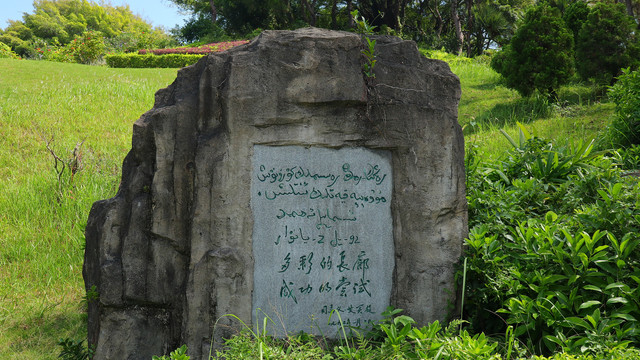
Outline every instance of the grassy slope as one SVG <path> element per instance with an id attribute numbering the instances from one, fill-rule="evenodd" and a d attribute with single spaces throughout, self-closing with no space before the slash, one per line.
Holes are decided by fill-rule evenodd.
<path id="1" fill-rule="evenodd" d="M 132 123 L 153 105 L 153 94 L 158 89 L 166 86 L 175 78 L 176 69 L 112 69 L 71 64 L 0 59 L 0 176 L 0 359 L 55 359 L 59 350 L 55 345 L 59 338 L 83 338 L 86 334 L 84 310 L 81 301 L 84 294 L 81 273 L 83 250 L 83 231 L 91 204 L 95 201 L 114 196 L 119 179 L 120 165 L 130 145 Z M 525 122 L 532 133 L 554 139 L 585 139 L 593 137 L 605 124 L 613 109 L 610 104 L 590 104 L 588 89 L 581 87 L 567 88 L 560 93 L 566 106 L 544 113 L 535 101 L 522 100 L 517 94 L 500 85 L 498 76 L 485 66 L 467 62 L 452 65 L 453 71 L 460 76 L 463 90 L 459 113 L 461 125 L 477 124 L 466 128 L 468 144 L 475 143 L 486 156 L 496 157 L 510 146 L 498 130 L 503 125 L 513 134 L 515 121 Z M 60 194 L 51 156 L 39 134 L 49 138 L 53 137 L 52 145 L 59 156 L 66 158 L 77 142 L 84 139 L 82 159 L 85 168 L 76 175 L 72 186 L 65 186 Z"/>
<path id="2" fill-rule="evenodd" d="M 523 99 L 516 92 L 505 87 L 501 84 L 499 75 L 485 65 L 472 62 L 451 63 L 452 71 L 460 77 L 462 86 L 462 97 L 459 108 L 459 122 L 465 129 L 466 143 L 479 145 L 479 152 L 489 158 L 498 158 L 510 145 L 499 129 L 504 128 L 512 137 L 517 138 L 517 122 L 523 123 L 532 135 L 557 140 L 559 145 L 588 141 L 598 137 L 598 133 L 608 124 L 614 108 L 612 103 L 595 101 L 591 87 L 575 85 L 562 88 L 559 93 L 560 100 L 559 105 L 545 106 L 542 99 Z"/>
<path id="3" fill-rule="evenodd" d="M 37 61 L 23 61 L 0 59 L 0 164 L 0 359 L 55 359 L 59 350 L 55 345 L 60 337 L 82 338 L 86 335 L 84 310 L 80 300 L 84 294 L 82 276 L 84 229 L 91 204 L 95 201 L 113 196 L 117 187 L 121 163 L 130 146 L 132 123 L 153 105 L 153 94 L 157 89 L 167 86 L 175 77 L 176 69 L 113 69 Z M 71 185 L 65 186 L 60 193 L 53 158 L 40 135 L 52 140 L 51 147 L 65 160 L 78 141 L 84 140 L 82 155 L 83 170 L 77 173 Z"/>

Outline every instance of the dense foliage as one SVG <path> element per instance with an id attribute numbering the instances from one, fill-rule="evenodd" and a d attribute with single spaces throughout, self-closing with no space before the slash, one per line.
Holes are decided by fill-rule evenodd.
<path id="1" fill-rule="evenodd" d="M 571 2 L 553 1 L 547 5 L 543 2 L 530 9 L 507 46 L 497 54 L 492 63 L 492 67 L 504 77 L 507 86 L 516 90 L 525 97 L 533 94 L 534 90 L 553 95 L 558 86 L 570 80 L 575 69 L 582 79 L 596 84 L 602 93 L 605 86 L 612 84 L 623 68 L 629 67 L 636 68 L 640 63 L 640 38 L 637 34 L 637 26 L 633 16 L 633 8 L 622 4 L 604 1 L 595 2 L 591 7 L 581 0 Z M 546 8 L 546 12 L 541 12 L 540 7 Z"/>
<path id="2" fill-rule="evenodd" d="M 575 40 L 577 40 L 578 36 L 583 24 L 586 20 L 589 13 L 589 8 L 586 2 L 580 1 L 576 1 L 570 5 L 566 9 L 563 14 L 563 19 L 566 25 L 572 32 Z"/>
<path id="3" fill-rule="evenodd" d="M 15 52 L 24 57 L 39 58 L 61 61 L 76 61 L 84 63 L 93 62 L 106 51 L 120 52 L 125 51 L 136 51 L 143 48 L 164 47 L 172 44 L 174 40 L 162 30 L 153 27 L 131 12 L 128 6 L 112 6 L 108 4 L 99 4 L 85 0 L 39 0 L 34 3 L 34 13 L 24 15 L 22 20 L 10 21 L 10 25 L 0 32 L 0 41 L 10 46 Z M 93 40 L 91 45 L 84 43 L 86 49 L 78 50 L 77 42 L 89 38 Z M 59 56 L 48 56 L 50 52 L 57 52 Z"/>
<path id="4" fill-rule="evenodd" d="M 17 59 L 18 57 L 18 55 L 14 52 L 13 52 L 9 46 L 1 42 L 0 43 L 0 58 L 10 58 Z"/>
<path id="5" fill-rule="evenodd" d="M 469 260 L 465 312 L 475 331 L 484 331 L 490 334 L 504 333 L 507 325 L 513 325 L 516 338 L 538 353 L 548 353 L 561 350 L 573 353 L 590 353 L 596 355 L 609 347 L 640 346 L 637 322 L 640 317 L 640 259 L 638 245 L 640 241 L 640 186 L 636 177 L 629 176 L 625 166 L 638 166 L 638 162 L 628 161 L 629 157 L 637 159 L 638 149 L 614 151 L 608 155 L 592 152 L 592 144 L 557 148 L 550 141 L 530 136 L 524 130 L 518 142 L 511 138 L 514 148 L 503 160 L 495 163 L 480 164 L 469 158 L 468 165 L 472 173 L 468 186 L 470 225 L 467 256 Z"/>
<path id="6" fill-rule="evenodd" d="M 173 32 L 185 42 L 201 40 L 213 41 L 226 40 L 230 36 L 244 35 L 253 31 L 257 28 L 268 29 L 292 29 L 310 25 L 338 30 L 351 30 L 356 22 L 352 15 L 355 9 L 370 24 L 377 27 L 380 32 L 398 35 L 418 42 L 435 49 L 443 48 L 454 53 L 465 52 L 468 56 L 479 55 L 491 45 L 505 42 L 511 37 L 517 20 L 527 7 L 533 4 L 533 0 L 489 0 L 475 1 L 463 0 L 436 2 L 429 0 L 292 0 L 283 1 L 267 0 L 170 0 L 193 15 L 186 24 Z"/>
<path id="7" fill-rule="evenodd" d="M 640 44 L 636 35 L 637 25 L 632 17 L 627 15 L 623 4 L 618 3 L 598 2 L 590 10 L 586 19 L 580 29 L 576 43 L 576 64 L 578 72 L 583 79 L 594 79 L 603 84 L 610 84 L 615 77 L 620 74 L 621 69 L 631 66 L 636 67 L 640 62 Z"/>
<path id="8" fill-rule="evenodd" d="M 573 72 L 573 36 L 567 29 L 558 9 L 543 2 L 528 10 L 522 23 L 508 45 L 500 53 L 496 54 L 491 63 L 492 67 L 505 78 L 507 86 L 516 90 L 523 96 L 529 96 L 535 91 L 554 97 L 557 90 L 560 86 L 568 81 Z"/>
<path id="9" fill-rule="evenodd" d="M 616 115 L 609 127 L 603 141 L 607 146 L 628 148 L 634 145 L 640 145 L 640 70 L 632 71 L 628 68 L 622 70 L 623 74 L 619 77 L 615 85 L 610 88 L 609 96 L 616 105 Z"/>
<path id="10" fill-rule="evenodd" d="M 162 55 L 130 53 L 128 54 L 111 54 L 105 56 L 105 61 L 108 66 L 114 68 L 180 68 L 194 64 L 204 56 L 200 54 L 166 54 Z"/>

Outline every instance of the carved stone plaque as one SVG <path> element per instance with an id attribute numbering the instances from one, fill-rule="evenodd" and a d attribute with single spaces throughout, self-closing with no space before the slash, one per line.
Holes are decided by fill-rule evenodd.
<path id="1" fill-rule="evenodd" d="M 262 318 L 269 316 L 269 331 L 276 336 L 302 331 L 333 336 L 340 325 L 338 315 L 331 310 L 337 310 L 345 326 L 368 328 L 389 305 L 394 265 L 393 227 L 391 214 L 392 178 L 391 154 L 386 151 L 376 151 L 364 148 L 351 148 L 333 149 L 316 147 L 255 145 L 253 151 L 251 189 L 251 205 L 254 220 L 253 237 L 254 276 L 253 312 L 257 324 L 263 325 Z"/>

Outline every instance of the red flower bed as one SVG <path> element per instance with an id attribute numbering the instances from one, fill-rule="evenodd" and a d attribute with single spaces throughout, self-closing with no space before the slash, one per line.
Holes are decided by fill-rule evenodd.
<path id="1" fill-rule="evenodd" d="M 139 54 L 152 54 L 156 55 L 173 54 L 200 54 L 204 55 L 213 52 L 219 52 L 224 51 L 236 46 L 248 43 L 248 40 L 237 40 L 239 41 L 222 42 L 207 44 L 202 46 L 196 47 L 189 47 L 166 49 L 143 49 L 138 51 Z"/>

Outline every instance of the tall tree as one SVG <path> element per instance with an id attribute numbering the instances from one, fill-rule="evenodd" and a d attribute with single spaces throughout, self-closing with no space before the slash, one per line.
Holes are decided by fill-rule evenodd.
<path id="1" fill-rule="evenodd" d="M 217 20 L 217 9 L 214 0 L 209 0 L 210 10 L 212 23 L 215 24 Z"/>
<path id="2" fill-rule="evenodd" d="M 457 44 L 456 52 L 458 56 L 462 56 L 464 41 L 464 35 L 462 31 L 461 23 L 460 18 L 458 12 L 458 4 L 457 0 L 451 0 L 451 16 L 455 33 L 456 39 L 458 43 Z"/>

